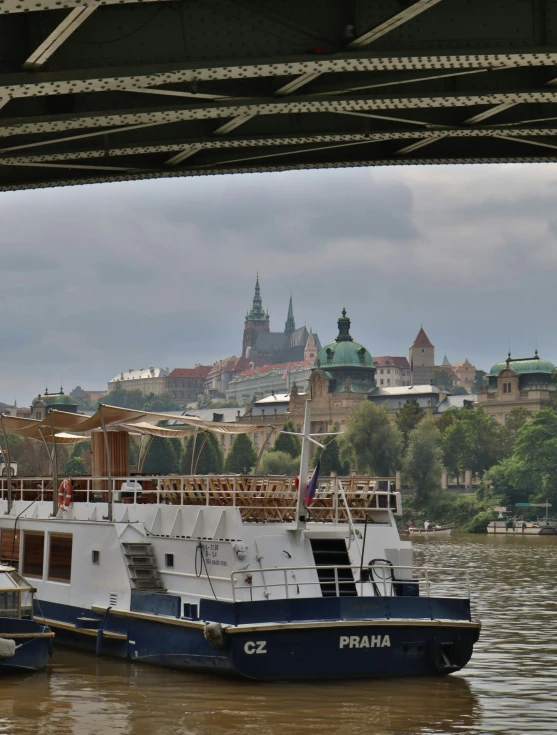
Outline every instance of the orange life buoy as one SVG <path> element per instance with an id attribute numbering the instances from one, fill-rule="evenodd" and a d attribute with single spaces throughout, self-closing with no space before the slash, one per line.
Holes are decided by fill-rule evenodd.
<path id="1" fill-rule="evenodd" d="M 72 488 L 71 481 L 67 478 L 60 483 L 58 491 L 58 505 L 60 509 L 67 509 L 72 501 Z"/>
<path id="2" fill-rule="evenodd" d="M 295 489 L 299 489 L 299 476 L 296 476 L 293 481 L 293 482 Z"/>

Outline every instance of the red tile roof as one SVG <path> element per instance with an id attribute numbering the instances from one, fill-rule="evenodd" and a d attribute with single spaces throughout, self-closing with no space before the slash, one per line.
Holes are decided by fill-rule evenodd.
<path id="1" fill-rule="evenodd" d="M 392 366 L 404 369 L 410 370 L 410 366 L 408 361 L 406 357 L 394 356 L 374 356 L 373 360 L 375 367 L 387 367 Z"/>
<path id="2" fill-rule="evenodd" d="M 193 368 L 176 368 L 170 373 L 168 377 L 173 378 L 196 378 L 205 379 L 211 369 L 211 366 L 198 365 Z"/>
<path id="3" fill-rule="evenodd" d="M 422 326 L 412 346 L 415 347 L 427 347 L 431 348 L 435 346 L 431 343 L 424 330 Z"/>

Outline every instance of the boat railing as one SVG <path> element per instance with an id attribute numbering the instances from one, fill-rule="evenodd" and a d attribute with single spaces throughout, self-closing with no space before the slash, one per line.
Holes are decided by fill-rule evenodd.
<path id="1" fill-rule="evenodd" d="M 439 596 L 470 599 L 470 578 L 468 570 L 445 567 L 430 568 L 411 566 L 399 566 L 383 563 L 367 565 L 346 565 L 251 568 L 231 572 L 233 602 L 245 601 L 246 596 L 252 598 L 254 590 L 263 590 L 264 597 L 271 598 L 273 590 L 278 590 L 286 599 L 299 597 L 300 586 L 319 586 L 326 597 L 354 596 L 354 590 L 360 590 L 360 596 L 364 595 L 364 584 L 372 586 L 374 596 L 392 597 L 412 594 L 430 598 Z M 301 574 L 304 572 L 316 572 L 316 574 Z"/>
<path id="2" fill-rule="evenodd" d="M 243 475 L 151 476 L 126 477 L 72 477 L 72 504 L 107 502 L 111 496 L 113 504 L 141 504 L 203 506 L 229 506 L 239 508 L 244 521 L 295 521 L 297 493 L 293 478 L 282 476 L 261 476 Z M 332 477 L 320 479 L 315 496 L 309 508 L 309 521 L 349 522 L 363 521 L 372 510 L 383 511 L 389 510 L 397 514 L 401 512 L 400 493 L 394 491 L 394 479 L 363 476 L 350 476 L 341 478 Z M 54 491 L 51 478 L 40 477 L 36 478 L 19 477 L 12 479 L 12 497 L 14 501 L 52 501 Z M 7 499 L 7 480 L 1 479 L 0 484 L 0 499 Z"/>

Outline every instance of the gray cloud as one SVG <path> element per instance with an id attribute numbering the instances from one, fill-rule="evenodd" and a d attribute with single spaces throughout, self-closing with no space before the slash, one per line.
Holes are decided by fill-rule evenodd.
<path id="1" fill-rule="evenodd" d="M 0 294 L 0 400 L 27 400 L 48 386 L 102 388 L 119 370 L 143 366 L 186 367 L 240 352 L 244 314 L 251 304 L 256 270 L 260 273 L 263 301 L 270 312 L 272 329 L 283 329 L 291 290 L 297 323 L 315 328 L 324 344 L 336 336 L 336 321 L 344 305 L 353 321 L 352 334 L 375 354 L 405 354 L 422 322 L 442 359 L 444 352 L 454 361 L 467 357 L 484 369 L 505 356 L 510 338 L 514 353 L 532 353 L 537 338 L 542 355 L 557 360 L 554 330 L 557 220 L 552 195 L 556 179 L 552 166 L 499 166 L 363 169 L 167 180 L 5 194 L 0 196 L 2 275 Z"/>

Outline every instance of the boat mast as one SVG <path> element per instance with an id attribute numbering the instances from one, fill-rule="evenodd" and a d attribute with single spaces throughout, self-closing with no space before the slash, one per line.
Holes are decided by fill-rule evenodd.
<path id="1" fill-rule="evenodd" d="M 11 466 L 11 458 L 8 440 L 8 436 L 4 424 L 4 418 L 2 413 L 0 413 L 0 421 L 2 428 L 3 435 L 5 440 L 6 450 L 6 455 L 7 465 L 4 461 L 4 464 L 7 470 L 7 477 L 8 501 L 7 514 L 10 514 L 12 507 L 13 502 L 12 489 Z"/>
<path id="2" fill-rule="evenodd" d="M 309 451 L 311 424 L 311 399 L 307 399 L 305 403 L 304 423 L 302 437 L 302 444 L 300 460 L 299 481 L 296 516 L 297 529 L 301 530 L 306 527 L 306 512 L 304 500 L 308 482 L 309 455 Z"/>

